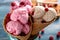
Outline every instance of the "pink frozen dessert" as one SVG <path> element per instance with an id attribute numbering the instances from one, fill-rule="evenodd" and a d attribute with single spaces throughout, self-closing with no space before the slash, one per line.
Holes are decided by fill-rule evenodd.
<path id="1" fill-rule="evenodd" d="M 11 3 L 11 8 L 9 9 L 13 10 L 19 7 L 19 2 L 17 1 L 15 1 Z"/>
<path id="2" fill-rule="evenodd" d="M 26 23 L 28 23 L 29 15 L 27 14 L 31 13 L 32 7 L 29 3 L 24 3 L 26 4 L 25 7 L 23 3 L 26 2 L 24 0 L 20 0 L 23 1 L 25 2 L 20 2 L 22 4 L 20 4 L 16 1 L 17 2 L 12 2 L 11 5 L 11 7 L 13 11 L 11 15 L 10 14 L 10 18 L 11 22 L 10 20 L 6 25 L 6 28 L 8 32 L 13 34 L 14 35 L 18 35 L 22 33 L 22 32 L 26 34 L 28 34 L 30 30 L 29 27 L 30 26 Z M 28 0 L 29 2 L 31 1 L 29 0 Z"/>
<path id="3" fill-rule="evenodd" d="M 18 35 L 22 33 L 20 32 L 25 32 L 23 33 L 28 34 L 30 30 L 29 27 L 29 26 L 30 25 L 26 24 L 23 26 L 20 22 L 16 21 L 11 21 L 7 23 L 6 28 L 8 32 L 14 35 Z"/>
<path id="4" fill-rule="evenodd" d="M 17 21 L 11 21 L 7 23 L 6 28 L 8 32 L 13 34 L 14 35 L 19 35 L 21 33 L 23 26 L 22 24 Z"/>
<path id="5" fill-rule="evenodd" d="M 26 4 L 24 5 L 28 5 L 32 6 L 32 4 L 31 0 L 20 0 L 20 3 L 23 2 Z"/>
<path id="6" fill-rule="evenodd" d="M 29 14 L 32 14 L 32 7 L 29 5 L 24 6 L 26 7 Z"/>
<path id="7" fill-rule="evenodd" d="M 15 21 L 19 20 L 21 23 L 26 24 L 28 21 L 28 16 L 29 18 L 28 13 L 28 12 L 26 8 L 25 7 L 21 7 L 19 8 L 15 10 L 14 10 L 10 17 L 11 20 Z"/>
<path id="8" fill-rule="evenodd" d="M 29 31 L 29 25 L 27 24 L 26 23 L 22 30 L 22 33 L 23 31 L 26 35 Z"/>
<path id="9" fill-rule="evenodd" d="M 29 15 L 28 15 L 28 10 L 31 10 L 26 7 L 26 6 L 25 7 L 21 7 L 14 10 L 13 13 L 11 14 L 10 18 L 13 21 L 10 23 L 8 22 L 7 25 L 9 25 L 7 26 L 7 30 L 10 30 L 13 29 L 13 31 L 11 32 L 11 31 L 8 32 L 13 33 L 14 35 L 17 35 L 20 34 L 21 32 L 24 32 L 26 35 L 29 32 L 30 29 L 29 29 L 29 25 L 27 23 L 28 23 L 28 18 L 29 18 Z M 16 31 L 15 31 L 15 28 L 13 26 L 12 27 L 10 26 L 10 24 L 12 25 L 15 25 L 16 28 Z M 8 29 L 8 26 L 11 27 L 11 29 Z M 17 23 L 16 21 L 19 21 L 20 24 Z M 14 22 L 13 24 L 12 22 Z M 16 24 L 14 24 L 15 22 Z M 17 27 L 16 27 L 17 24 Z M 23 26 L 23 25 L 25 25 Z M 21 28 L 20 27 L 21 27 Z M 18 29 L 17 29 L 18 28 Z M 16 33 L 17 32 L 17 33 Z"/>

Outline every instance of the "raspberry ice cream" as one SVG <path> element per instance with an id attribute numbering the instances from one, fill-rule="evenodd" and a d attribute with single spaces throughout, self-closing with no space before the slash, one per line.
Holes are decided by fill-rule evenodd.
<path id="1" fill-rule="evenodd" d="M 19 6 L 19 2 L 17 1 L 15 1 L 11 3 L 11 8 L 9 9 L 13 10 L 18 8 Z"/>
<path id="2" fill-rule="evenodd" d="M 10 18 L 12 19 L 10 20 L 17 21 L 18 20 L 24 24 L 26 24 L 28 21 L 28 12 L 26 8 L 25 7 L 21 7 L 13 11 L 13 13 L 12 13 Z"/>
<path id="3" fill-rule="evenodd" d="M 20 0 L 20 2 L 24 2 L 26 6 L 27 5 L 28 5 L 32 6 L 32 4 L 31 0 Z"/>
<path id="4" fill-rule="evenodd" d="M 30 13 L 31 15 L 32 11 L 32 7 L 29 5 L 24 6 L 27 8 L 28 13 Z"/>
<path id="5" fill-rule="evenodd" d="M 29 31 L 29 25 L 27 24 L 26 23 L 22 30 L 22 33 L 23 31 L 26 35 Z"/>
<path id="6" fill-rule="evenodd" d="M 32 10 L 31 1 L 29 0 L 21 0 L 20 3 L 16 1 L 11 3 L 11 10 L 13 10 L 13 11 L 10 16 L 10 20 L 11 21 L 7 22 L 6 27 L 7 31 L 12 34 L 14 35 L 18 35 L 22 33 L 22 32 L 26 34 L 28 34 L 30 30 L 30 28 L 28 24 L 29 15 L 28 14 L 32 13 L 31 10 Z M 25 6 L 24 4 L 25 2 Z"/>
<path id="7" fill-rule="evenodd" d="M 14 34 L 15 35 L 19 35 L 20 34 L 23 27 L 22 24 L 17 21 L 11 21 L 7 23 L 6 28 L 8 32 Z"/>

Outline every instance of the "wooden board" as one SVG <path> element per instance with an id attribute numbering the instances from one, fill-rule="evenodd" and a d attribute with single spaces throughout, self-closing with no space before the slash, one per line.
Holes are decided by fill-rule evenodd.
<path id="1" fill-rule="evenodd" d="M 32 5 L 35 6 L 37 5 L 37 0 L 30 0 L 32 1 Z"/>
<path id="2" fill-rule="evenodd" d="M 44 0 L 44 2 L 57 2 L 57 0 Z"/>
<path id="3" fill-rule="evenodd" d="M 57 2 L 59 0 L 37 0 L 37 2 Z"/>

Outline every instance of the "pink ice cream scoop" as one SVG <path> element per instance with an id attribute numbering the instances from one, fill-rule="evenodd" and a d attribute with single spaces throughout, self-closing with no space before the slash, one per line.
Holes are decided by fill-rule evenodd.
<path id="1" fill-rule="evenodd" d="M 11 21 L 7 23 L 6 28 L 8 32 L 13 34 L 14 35 L 19 35 L 21 33 L 23 26 L 22 24 L 17 21 Z"/>
<path id="2" fill-rule="evenodd" d="M 33 6 L 32 5 L 32 4 L 31 0 L 25 0 L 27 5 Z"/>
<path id="3" fill-rule="evenodd" d="M 17 21 L 19 16 L 19 13 L 17 11 L 19 10 L 15 9 L 17 10 L 14 10 L 10 17 L 11 20 L 13 21 Z"/>
<path id="4" fill-rule="evenodd" d="M 20 0 L 20 3 L 23 2 L 26 4 L 24 5 L 28 5 L 32 6 L 32 4 L 31 0 Z"/>
<path id="5" fill-rule="evenodd" d="M 26 23 L 22 30 L 22 32 L 25 32 L 23 33 L 28 34 L 30 30 L 29 29 L 29 25 L 27 24 Z"/>
<path id="6" fill-rule="evenodd" d="M 27 8 L 28 13 L 31 13 L 32 11 L 32 7 L 29 5 L 24 6 Z"/>
<path id="7" fill-rule="evenodd" d="M 28 21 L 28 12 L 26 8 L 25 7 L 21 7 L 17 9 L 13 11 L 13 12 L 10 17 L 11 20 L 15 21 L 19 20 L 21 23 L 26 24 Z"/>
<path id="8" fill-rule="evenodd" d="M 17 1 L 15 1 L 11 3 L 11 8 L 9 9 L 13 10 L 19 7 L 19 2 Z"/>

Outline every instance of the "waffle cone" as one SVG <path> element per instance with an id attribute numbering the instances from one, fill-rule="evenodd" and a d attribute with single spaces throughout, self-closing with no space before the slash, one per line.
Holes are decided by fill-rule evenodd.
<path id="1" fill-rule="evenodd" d="M 18 36 L 13 35 L 8 32 L 7 32 L 6 27 L 6 19 L 7 15 L 6 15 L 3 21 L 3 27 L 5 32 L 11 35 L 14 37 L 15 37 L 21 40 L 27 40 L 30 36 L 32 29 L 32 23 L 30 26 L 30 31 L 26 36 L 22 36 L 18 35 Z M 29 17 L 30 22 L 31 20 L 31 18 Z"/>
<path id="2" fill-rule="evenodd" d="M 50 24 L 54 22 L 56 18 L 54 19 L 50 22 L 46 23 L 36 22 L 36 20 L 33 24 L 32 36 L 33 35 L 35 35 L 44 28 L 48 26 Z"/>

